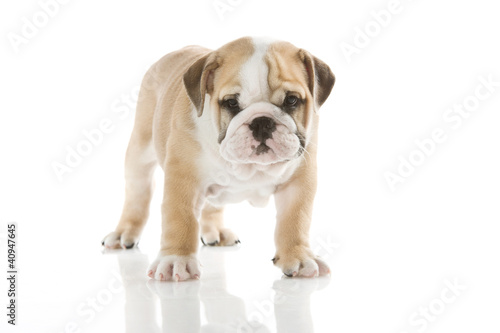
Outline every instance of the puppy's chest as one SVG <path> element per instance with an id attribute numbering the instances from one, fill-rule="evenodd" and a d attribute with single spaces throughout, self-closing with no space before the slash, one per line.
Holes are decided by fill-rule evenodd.
<path id="1" fill-rule="evenodd" d="M 206 198 L 210 203 L 216 206 L 220 206 L 232 203 L 236 203 L 244 201 L 247 201 L 254 206 L 259 207 L 264 207 L 268 203 L 270 196 L 275 192 L 276 185 L 247 186 L 243 185 L 237 186 L 226 186 L 215 183 L 207 187 Z"/>
<path id="2" fill-rule="evenodd" d="M 270 197 L 275 191 L 277 186 L 287 180 L 291 176 L 291 171 L 285 172 L 290 168 L 284 165 L 282 166 L 269 166 L 265 167 L 261 166 L 243 165 L 236 167 L 229 165 L 212 168 L 206 180 L 205 195 L 207 200 L 213 205 L 220 206 L 231 203 L 235 203 L 243 201 L 247 201 L 254 206 L 259 207 L 265 206 L 268 202 Z"/>

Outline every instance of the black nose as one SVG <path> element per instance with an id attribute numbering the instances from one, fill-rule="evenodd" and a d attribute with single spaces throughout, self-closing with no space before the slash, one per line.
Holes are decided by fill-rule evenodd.
<path id="1" fill-rule="evenodd" d="M 253 135 L 256 140 L 264 144 L 266 140 L 272 138 L 272 134 L 276 129 L 276 124 L 274 120 L 270 118 L 266 117 L 258 117 L 253 120 L 249 126 L 250 130 L 252 130 Z"/>

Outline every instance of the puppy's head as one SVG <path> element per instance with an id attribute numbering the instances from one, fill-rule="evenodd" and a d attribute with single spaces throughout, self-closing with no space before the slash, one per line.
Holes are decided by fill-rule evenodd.
<path id="1" fill-rule="evenodd" d="M 335 80 L 334 75 L 326 64 L 306 51 L 286 42 L 270 42 L 248 38 L 242 38 L 228 44 L 215 51 L 211 52 L 195 62 L 184 75 L 185 88 L 200 117 L 209 117 L 223 158 L 233 163 L 253 163 L 265 165 L 288 161 L 301 156 L 315 130 L 312 118 L 314 114 L 329 96 Z"/>

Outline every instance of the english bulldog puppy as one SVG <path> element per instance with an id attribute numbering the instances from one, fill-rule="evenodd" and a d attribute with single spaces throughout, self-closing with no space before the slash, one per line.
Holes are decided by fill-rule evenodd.
<path id="1" fill-rule="evenodd" d="M 287 276 L 313 277 L 330 273 L 327 264 L 313 254 L 309 244 L 309 231 L 317 183 L 316 158 L 317 150 L 318 110 L 328 97 L 336 80 L 329 67 L 310 53 L 287 42 L 258 39 L 245 37 L 231 42 L 216 50 L 195 46 L 189 46 L 166 55 L 150 68 L 142 82 L 133 130 L 127 150 L 125 164 L 126 191 L 124 208 L 116 230 L 105 237 L 102 244 L 107 248 L 131 248 L 136 245 L 147 219 L 153 188 L 152 178 L 156 166 L 160 165 L 164 172 L 161 247 L 158 257 L 149 267 L 148 274 L 153 279 L 179 281 L 200 277 L 200 266 L 196 256 L 200 234 L 203 243 L 210 246 L 233 246 L 240 241 L 230 229 L 224 227 L 223 212 L 225 204 L 247 200 L 254 206 L 265 206 L 270 196 L 274 195 L 277 213 L 275 235 L 276 252 L 273 261 Z"/>

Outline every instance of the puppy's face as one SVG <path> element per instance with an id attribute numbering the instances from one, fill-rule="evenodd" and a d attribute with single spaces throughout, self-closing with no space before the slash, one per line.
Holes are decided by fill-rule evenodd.
<path id="1" fill-rule="evenodd" d="M 306 147 L 314 130 L 312 118 L 317 109 L 327 98 L 333 86 L 334 77 L 328 66 L 305 51 L 285 42 L 267 42 L 244 38 L 230 43 L 198 60 L 185 75 L 184 80 L 189 96 L 198 110 L 198 116 L 207 111 L 211 113 L 212 125 L 217 137 L 221 156 L 232 163 L 267 165 L 292 160 L 300 156 Z"/>

